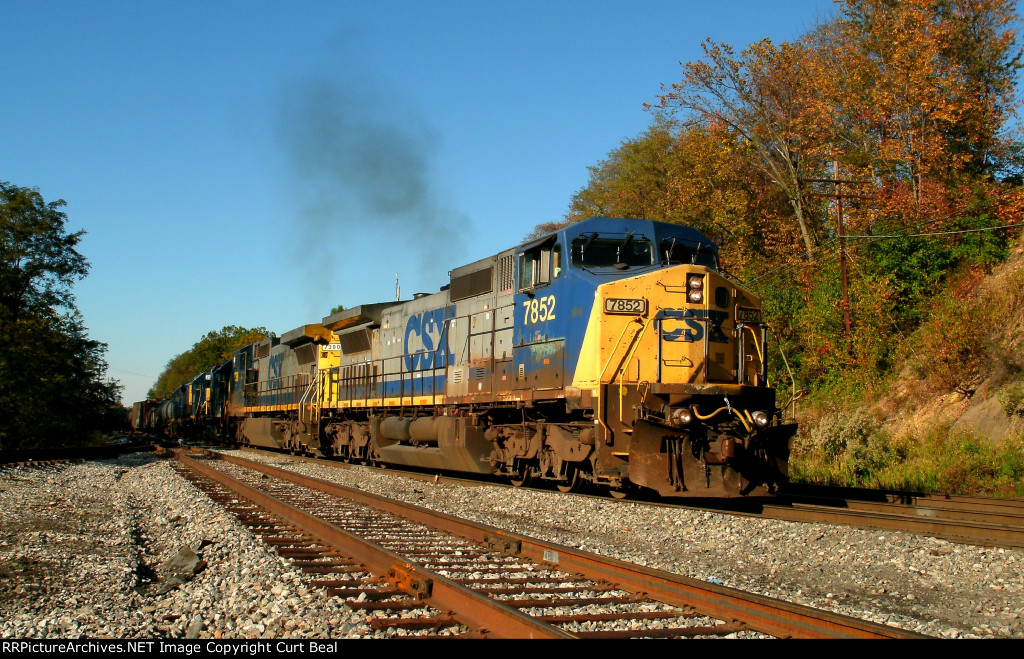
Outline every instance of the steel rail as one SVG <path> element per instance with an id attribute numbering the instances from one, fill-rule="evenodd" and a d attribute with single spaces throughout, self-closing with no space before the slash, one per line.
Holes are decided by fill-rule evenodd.
<path id="1" fill-rule="evenodd" d="M 992 507 L 982 510 L 972 505 L 958 505 L 952 502 L 935 501 L 925 500 L 912 505 L 894 502 L 873 502 L 853 499 L 839 502 L 838 506 L 828 502 L 822 503 L 796 500 L 793 504 L 804 506 L 837 507 L 841 509 L 918 517 L 931 517 L 948 522 L 966 521 L 973 522 L 981 522 L 1006 526 L 1015 526 L 1024 531 L 1024 508 L 1016 509 L 1009 506 L 1000 508 Z"/>
<path id="2" fill-rule="evenodd" d="M 947 515 L 951 518 L 982 515 L 995 517 L 1004 516 L 1024 522 L 1024 499 L 987 497 L 975 495 L 964 495 L 856 488 L 803 485 L 789 485 L 778 498 L 811 503 L 818 501 L 824 505 L 858 507 L 883 506 L 888 504 L 896 508 L 908 509 L 916 507 L 939 511 L 938 515 Z"/>
<path id="3" fill-rule="evenodd" d="M 792 522 L 842 525 L 871 530 L 900 531 L 935 537 L 960 544 L 1014 548 L 1024 548 L 1024 500 L 994 498 L 964 495 L 949 495 L 813 486 L 801 486 L 778 496 L 777 500 L 729 500 L 719 505 L 707 502 L 637 498 L 633 502 L 662 507 L 673 507 Z M 506 487 L 506 483 L 461 478 L 448 474 L 443 480 L 469 486 L 485 484 Z M 438 475 L 390 468 L 387 472 L 424 480 L 433 479 Z M 292 455 L 289 459 L 338 466 L 350 465 Z M 586 496 L 605 500 L 609 497 L 598 494 L 576 493 L 575 496 Z M 245 448 L 259 454 L 279 456 L 276 452 Z"/>
<path id="4" fill-rule="evenodd" d="M 459 621 L 485 635 L 503 638 L 574 638 L 571 634 L 533 618 L 419 566 L 373 543 L 364 540 L 259 490 L 250 487 L 176 450 L 174 455 L 188 467 L 280 517 L 296 527 L 345 553 L 351 558 L 364 564 L 370 572 L 383 576 L 399 571 L 403 578 L 419 579 L 421 583 L 429 583 L 429 593 L 422 598 L 423 603 L 441 611 L 454 611 Z M 249 467 L 244 461 L 238 461 L 244 466 Z"/>
<path id="5" fill-rule="evenodd" d="M 633 502 L 662 507 L 672 507 L 794 522 L 832 524 L 872 530 L 901 531 L 936 537 L 960 544 L 1016 548 L 1024 547 L 1024 500 L 991 498 L 974 496 L 913 493 L 813 486 L 801 486 L 792 491 L 781 494 L 776 500 L 729 500 L 719 505 L 706 502 L 638 498 Z M 460 478 L 449 474 L 443 480 L 469 486 L 484 484 L 506 487 L 505 483 Z M 424 480 L 433 479 L 438 475 L 390 468 L 387 472 Z M 339 463 L 292 455 L 290 459 L 345 467 Z M 280 456 L 272 451 L 245 448 L 259 454 Z M 607 500 L 606 496 L 576 492 L 575 496 L 586 496 Z"/>
<path id="6" fill-rule="evenodd" d="M 35 449 L 22 449 L 10 451 L 0 451 L 0 468 L 7 466 L 43 466 L 61 463 L 108 459 L 117 457 L 125 453 L 154 451 L 156 446 L 153 442 L 134 442 L 125 444 L 111 444 L 87 447 L 49 448 Z"/>
<path id="7" fill-rule="evenodd" d="M 464 537 L 468 540 L 495 547 L 503 547 L 510 552 L 597 581 L 604 581 L 624 590 L 640 593 L 669 605 L 694 608 L 703 614 L 727 621 L 740 621 L 749 629 L 780 637 L 819 638 L 926 638 L 920 634 L 839 614 L 807 607 L 609 558 L 506 531 L 487 525 L 461 519 L 414 505 L 396 501 L 358 490 L 234 456 L 214 454 L 217 458 L 305 487 L 358 502 L 422 524 Z"/>
<path id="8" fill-rule="evenodd" d="M 843 508 L 825 505 L 795 502 L 790 505 L 774 504 L 764 504 L 761 516 L 788 521 L 837 524 L 843 524 L 867 529 L 897 531 L 931 536 L 963 544 L 1024 548 L 1024 525 L 1021 518 L 1015 515 L 984 515 L 980 513 L 957 513 L 951 510 L 938 510 L 923 506 L 908 507 L 898 504 L 873 504 L 866 502 L 851 501 Z"/>

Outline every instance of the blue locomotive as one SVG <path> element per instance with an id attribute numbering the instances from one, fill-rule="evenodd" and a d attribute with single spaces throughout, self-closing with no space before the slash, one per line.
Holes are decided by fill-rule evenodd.
<path id="1" fill-rule="evenodd" d="M 636 219 L 593 218 L 450 271 L 450 281 L 436 294 L 417 294 L 414 299 L 356 306 L 237 351 L 233 360 L 197 377 L 165 402 L 170 423 L 186 433 L 225 436 L 239 443 L 341 459 L 506 476 L 519 486 L 535 479 L 549 480 L 565 492 L 591 482 L 621 496 L 634 487 L 650 488 L 663 496 L 730 497 L 771 493 L 785 480 L 793 424 L 783 424 L 766 372 L 766 336 L 759 299 L 720 273 L 717 246 L 690 227 Z"/>

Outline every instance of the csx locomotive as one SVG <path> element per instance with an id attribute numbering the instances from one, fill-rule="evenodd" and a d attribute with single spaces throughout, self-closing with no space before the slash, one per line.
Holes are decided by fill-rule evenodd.
<path id="1" fill-rule="evenodd" d="M 537 478 L 553 482 L 564 492 L 592 482 L 621 497 L 632 487 L 649 488 L 666 497 L 734 497 L 772 493 L 785 479 L 793 425 L 783 424 L 766 372 L 766 334 L 759 300 L 720 273 L 717 246 L 690 227 L 637 219 L 593 218 L 450 271 L 450 282 L 435 294 L 416 294 L 415 299 L 356 306 L 236 351 L 233 358 L 178 389 L 168 400 L 136 403 L 137 424 L 161 428 L 179 436 L 215 435 L 239 443 L 339 459 L 506 476 L 518 486 Z"/>

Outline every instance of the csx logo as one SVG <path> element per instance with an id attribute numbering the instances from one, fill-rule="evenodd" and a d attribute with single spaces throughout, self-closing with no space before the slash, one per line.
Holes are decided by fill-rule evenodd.
<path id="1" fill-rule="evenodd" d="M 667 341 L 674 342 L 698 342 L 703 340 L 706 332 L 708 341 L 718 343 L 728 343 L 729 339 L 722 330 L 722 323 L 730 318 L 728 312 L 699 309 L 678 310 L 674 309 L 665 309 L 662 313 L 662 338 Z M 679 324 L 675 328 L 670 330 L 666 329 L 666 324 L 669 320 Z"/>
<path id="2" fill-rule="evenodd" d="M 434 369 L 447 367 L 449 358 L 448 335 L 446 320 L 454 315 L 454 305 L 444 308 L 438 309 L 411 316 L 407 320 L 404 342 L 405 368 L 409 371 Z"/>
<path id="3" fill-rule="evenodd" d="M 269 360 L 269 370 L 271 379 L 276 379 L 281 377 L 284 358 L 284 352 L 279 352 L 279 353 L 272 355 Z"/>

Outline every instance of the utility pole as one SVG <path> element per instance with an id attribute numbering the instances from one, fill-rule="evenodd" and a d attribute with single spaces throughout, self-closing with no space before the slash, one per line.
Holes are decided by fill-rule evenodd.
<path id="1" fill-rule="evenodd" d="M 839 253 L 841 280 L 842 302 L 844 317 L 845 334 L 847 345 L 847 351 L 852 357 L 852 325 L 848 291 L 848 270 L 844 228 L 841 186 L 842 182 L 839 177 L 839 161 L 833 161 L 834 166 L 835 196 L 837 204 L 837 214 Z"/>
<path id="2" fill-rule="evenodd" d="M 834 194 L 811 193 L 815 196 L 830 197 L 836 199 L 837 219 L 837 235 L 839 247 L 839 259 L 841 283 L 842 306 L 844 317 L 844 331 L 848 355 L 853 356 L 852 335 L 852 322 L 848 286 L 848 259 L 846 249 L 845 230 L 843 214 L 843 198 L 867 198 L 871 195 L 853 194 L 844 194 L 841 187 L 845 184 L 866 184 L 871 182 L 864 180 L 839 179 L 839 161 L 833 161 L 833 179 L 801 179 L 808 183 L 818 183 L 833 184 L 835 188 Z"/>

